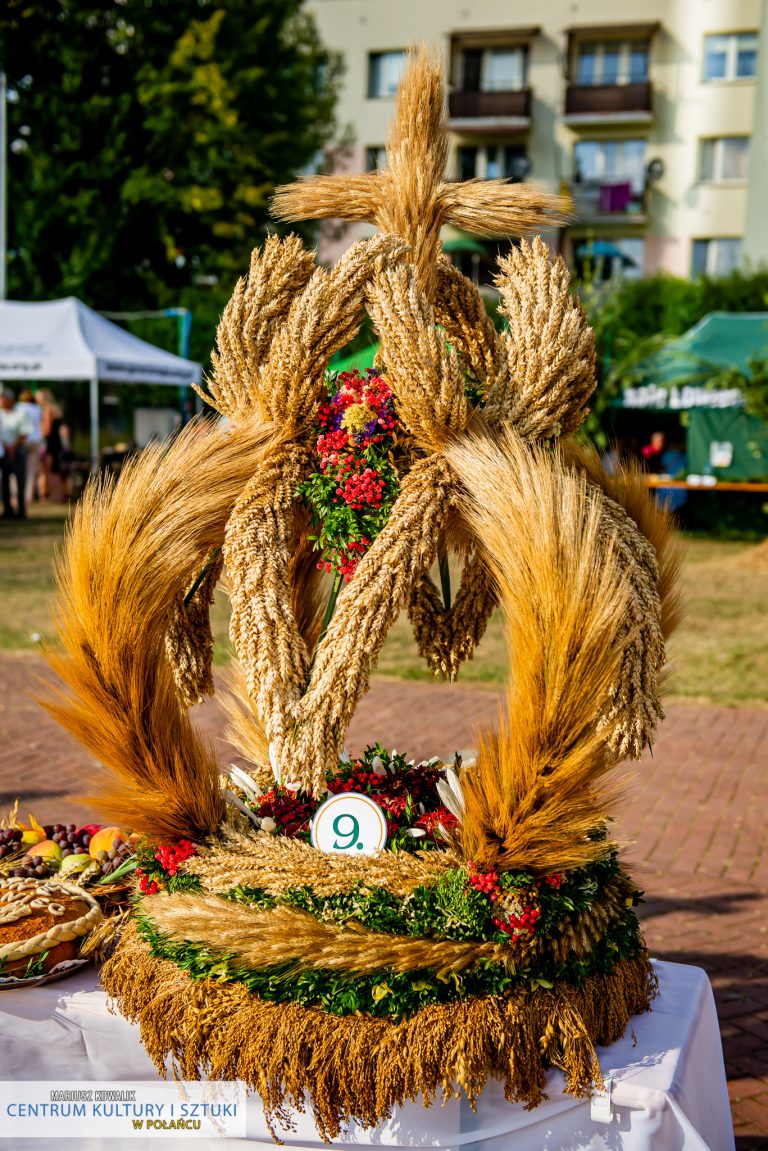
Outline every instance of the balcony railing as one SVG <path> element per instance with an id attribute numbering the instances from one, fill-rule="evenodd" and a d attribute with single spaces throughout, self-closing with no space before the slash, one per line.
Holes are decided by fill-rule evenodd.
<path id="1" fill-rule="evenodd" d="M 635 191 L 629 182 L 616 180 L 597 183 L 589 182 L 572 183 L 570 189 L 576 216 L 582 221 L 597 218 L 609 217 L 631 221 L 634 217 L 638 223 L 644 221 L 646 208 L 644 191 Z"/>
<path id="2" fill-rule="evenodd" d="M 630 83 L 632 84 L 596 86 L 569 85 L 566 90 L 565 116 L 583 116 L 590 115 L 601 118 L 620 117 L 630 114 L 652 116 L 652 86 L 648 83 Z"/>
<path id="3" fill-rule="evenodd" d="M 531 95 L 530 88 L 511 91 L 455 91 L 449 95 L 449 114 L 451 120 L 493 118 L 530 119 Z"/>

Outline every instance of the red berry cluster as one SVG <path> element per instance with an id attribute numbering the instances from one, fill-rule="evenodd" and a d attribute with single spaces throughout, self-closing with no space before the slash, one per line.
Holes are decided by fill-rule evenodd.
<path id="1" fill-rule="evenodd" d="M 540 908 L 534 902 L 534 892 L 530 890 L 506 890 L 501 886 L 498 873 L 493 871 L 485 872 L 478 872 L 473 863 L 468 862 L 468 881 L 470 886 L 488 898 L 497 913 L 492 920 L 495 927 L 508 936 L 511 942 L 516 942 L 535 933 L 537 923 L 541 916 Z"/>
<path id="2" fill-rule="evenodd" d="M 354 510 L 361 510 L 366 507 L 380 508 L 384 496 L 385 482 L 377 471 L 366 464 L 364 460 L 347 460 L 341 468 L 347 472 L 339 476 L 339 484 L 334 501 L 341 499 Z"/>
<path id="3" fill-rule="evenodd" d="M 139 880 L 139 888 L 142 893 L 151 895 L 160 890 L 158 883 L 147 875 L 141 867 L 136 867 L 136 874 Z"/>
<path id="4" fill-rule="evenodd" d="M 543 882 L 554 889 L 559 891 L 564 879 L 562 873 L 554 873 L 544 877 Z M 541 880 L 537 882 L 540 887 L 542 881 Z"/>
<path id="5" fill-rule="evenodd" d="M 176 874 L 181 863 L 197 852 L 196 846 L 190 841 L 183 839 L 174 844 L 160 845 L 152 855 L 150 860 L 151 847 L 141 853 L 145 866 L 135 868 L 140 890 L 143 894 L 153 895 L 160 890 L 161 885 L 158 881 Z M 154 867 L 155 860 L 159 867 Z"/>
<path id="6" fill-rule="evenodd" d="M 341 772 L 329 781 L 327 785 L 330 793 L 334 794 L 356 792 L 372 795 L 385 787 L 390 778 L 387 774 L 369 770 L 362 761 L 353 761 L 349 770 Z"/>
<path id="7" fill-rule="evenodd" d="M 535 932 L 537 922 L 541 914 L 540 909 L 530 905 L 522 905 L 519 912 L 511 911 L 507 912 L 507 918 L 503 920 L 498 917 L 494 917 L 493 922 L 498 929 L 510 936 L 510 940 L 514 942 L 525 936 L 532 936 Z"/>
<path id="8" fill-rule="evenodd" d="M 474 863 L 470 861 L 467 865 L 469 874 L 469 885 L 483 894 L 487 895 L 492 902 L 496 902 L 498 890 L 500 892 L 498 872 L 491 871 L 483 873 L 476 870 Z"/>
<path id="9" fill-rule="evenodd" d="M 368 538 L 363 535 L 359 541 L 350 540 L 347 544 L 347 550 L 339 553 L 336 562 L 336 566 L 346 583 L 350 580 L 355 571 L 360 558 L 370 544 Z M 318 562 L 317 567 L 330 573 L 333 567 L 332 563 L 327 560 Z"/>
<path id="10" fill-rule="evenodd" d="M 191 841 L 184 839 L 173 845 L 160 845 L 155 853 L 155 858 L 160 864 L 164 871 L 171 875 L 175 875 L 181 863 L 196 853 L 196 847 Z"/>

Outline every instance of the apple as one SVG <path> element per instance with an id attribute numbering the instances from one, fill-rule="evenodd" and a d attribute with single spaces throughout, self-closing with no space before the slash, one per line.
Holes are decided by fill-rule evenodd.
<path id="1" fill-rule="evenodd" d="M 88 847 L 89 853 L 92 859 L 96 859 L 100 851 L 111 852 L 115 839 L 121 843 L 126 842 L 129 837 L 127 832 L 118 827 L 104 827 L 91 837 Z"/>
<path id="2" fill-rule="evenodd" d="M 41 841 L 36 841 L 28 850 L 26 854 L 26 859 L 30 859 L 35 857 L 39 857 L 48 862 L 61 862 L 63 857 L 61 846 L 52 840 L 44 839 Z"/>

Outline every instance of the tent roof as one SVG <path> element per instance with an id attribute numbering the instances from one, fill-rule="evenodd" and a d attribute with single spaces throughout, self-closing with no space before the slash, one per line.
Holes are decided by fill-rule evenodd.
<path id="1" fill-rule="evenodd" d="M 374 365 L 374 358 L 379 349 L 379 344 L 375 343 L 364 347 L 353 353 L 328 365 L 330 370 L 340 372 L 356 370 L 363 372 Z"/>
<path id="2" fill-rule="evenodd" d="M 73 296 L 64 299 L 42 302 L 0 301 L 0 380 L 76 380 L 97 378 L 107 382 L 161 384 L 172 386 L 187 385 L 201 380 L 201 365 L 170 353 L 136 337 L 105 318 Z"/>
<path id="3" fill-rule="evenodd" d="M 645 381 L 663 384 L 696 377 L 702 379 L 713 376 L 718 369 L 734 367 L 747 374 L 749 358 L 768 356 L 768 312 L 744 313 L 711 312 L 677 339 L 669 342 L 664 349 L 642 362 L 639 366 Z"/>

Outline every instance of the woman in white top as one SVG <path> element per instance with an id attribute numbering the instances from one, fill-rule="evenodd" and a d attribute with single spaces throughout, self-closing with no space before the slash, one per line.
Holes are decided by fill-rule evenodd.
<path id="1" fill-rule="evenodd" d="M 28 507 L 34 498 L 36 481 L 40 464 L 40 459 L 43 446 L 42 420 L 43 412 L 30 389 L 23 389 L 16 404 L 16 410 L 21 410 L 24 414 L 30 431 L 27 437 L 27 455 L 25 489 L 25 502 Z"/>

